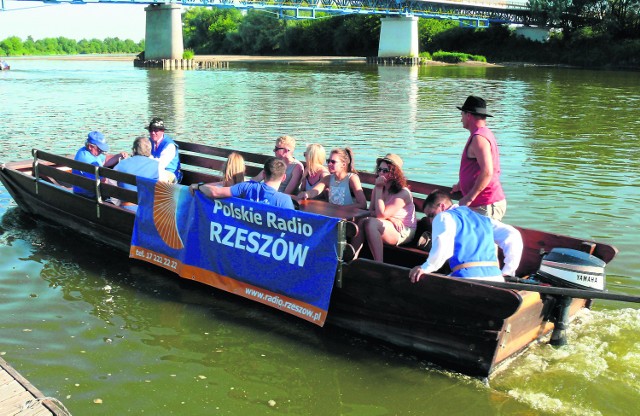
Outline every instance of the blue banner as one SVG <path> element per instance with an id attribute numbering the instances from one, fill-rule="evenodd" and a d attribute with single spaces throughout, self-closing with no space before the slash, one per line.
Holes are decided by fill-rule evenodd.
<path id="1" fill-rule="evenodd" d="M 236 198 L 212 200 L 197 192 L 193 197 L 186 186 L 174 185 L 138 178 L 138 206 L 132 239 L 130 256 L 159 265 L 175 272 L 182 277 L 202 282 L 277 308 L 322 326 L 325 321 L 338 262 L 337 247 L 339 219 L 316 215 Z"/>

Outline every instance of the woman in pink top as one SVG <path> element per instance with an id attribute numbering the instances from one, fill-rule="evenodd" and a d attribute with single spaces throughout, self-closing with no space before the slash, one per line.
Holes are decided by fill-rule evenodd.
<path id="1" fill-rule="evenodd" d="M 359 231 L 352 241 L 353 246 L 357 257 L 366 239 L 374 260 L 383 262 L 383 243 L 393 245 L 400 245 L 411 241 L 415 235 L 416 225 L 415 207 L 412 195 L 407 186 L 407 181 L 402 170 L 403 160 L 397 155 L 388 153 L 385 157 L 376 159 L 376 171 L 377 177 L 371 197 L 370 216 L 358 221 Z"/>

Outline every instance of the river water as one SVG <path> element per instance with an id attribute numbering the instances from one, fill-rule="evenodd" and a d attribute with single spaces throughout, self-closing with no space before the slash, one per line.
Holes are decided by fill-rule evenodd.
<path id="1" fill-rule="evenodd" d="M 454 415 L 635 415 L 640 404 L 640 312 L 637 305 L 600 301 L 571 325 L 568 347 L 556 349 L 544 344 L 533 346 L 487 383 L 435 368 L 420 358 L 330 328 L 320 329 L 272 310 L 206 287 L 181 281 L 162 270 L 129 262 L 126 255 L 80 238 L 66 230 L 41 225 L 20 213 L 4 188 L 0 187 L 0 354 L 48 396 L 58 397 L 73 414 L 129 414 Z M 75 153 L 90 130 L 103 131 L 114 149 L 128 149 L 153 116 L 164 117 L 169 133 L 184 140 L 269 154 L 278 135 L 290 134 L 298 138 L 297 158 L 301 158 L 306 143 L 322 142 L 327 148 L 349 145 L 355 149 L 357 168 L 371 171 L 376 157 L 392 151 L 404 158 L 407 175 L 412 179 L 451 185 L 456 181 L 459 156 L 467 136 L 456 108 L 471 93 L 483 96 L 495 117 L 488 120 L 500 143 L 504 183 L 509 205 L 505 222 L 615 244 L 621 253 L 607 268 L 608 290 L 640 295 L 639 227 L 640 179 L 640 80 L 639 73 L 527 67 L 382 67 L 359 65 L 324 65 L 232 64 L 227 70 L 173 71 L 134 69 L 130 62 L 15 60 L 10 71 L 0 72 L 0 163 L 28 158 L 33 147 L 61 153 Z"/>

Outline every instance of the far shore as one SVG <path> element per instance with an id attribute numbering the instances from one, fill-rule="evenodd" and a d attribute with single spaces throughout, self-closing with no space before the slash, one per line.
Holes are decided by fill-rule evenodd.
<path id="1" fill-rule="evenodd" d="M 312 64 L 321 63 L 366 64 L 366 57 L 350 56 L 264 56 L 238 55 L 198 55 L 193 58 L 199 60 L 214 60 L 226 62 L 252 63 L 305 63 Z M 58 55 L 36 56 L 16 56 L 6 57 L 3 59 L 7 61 L 20 60 L 56 60 L 95 61 L 132 61 L 136 58 L 136 54 L 93 54 L 91 55 Z M 435 66 L 445 66 L 449 65 L 468 66 L 499 66 L 495 64 L 473 61 L 457 64 L 451 64 L 438 61 L 428 61 L 428 65 Z"/>

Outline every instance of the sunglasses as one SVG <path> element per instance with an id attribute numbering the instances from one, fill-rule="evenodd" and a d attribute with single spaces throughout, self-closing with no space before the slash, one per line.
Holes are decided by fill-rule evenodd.
<path id="1" fill-rule="evenodd" d="M 106 152 L 101 149 L 96 145 L 95 144 L 91 144 L 91 146 L 93 146 L 95 148 L 99 155 L 104 154 L 106 154 Z"/>
<path id="2" fill-rule="evenodd" d="M 326 160 L 327 164 L 335 164 L 339 162 L 338 160 L 328 159 Z"/>
<path id="3" fill-rule="evenodd" d="M 276 152 L 280 150 L 282 150 L 286 152 L 290 151 L 288 150 L 290 149 L 279 147 L 275 147 L 273 151 Z"/>
<path id="4" fill-rule="evenodd" d="M 163 130 L 165 129 L 153 128 L 148 131 L 152 132 L 156 132 L 155 133 L 162 131 L 165 131 Z"/>
<path id="5" fill-rule="evenodd" d="M 377 173 L 389 173 L 390 171 L 390 169 L 386 168 L 377 168 Z"/>

